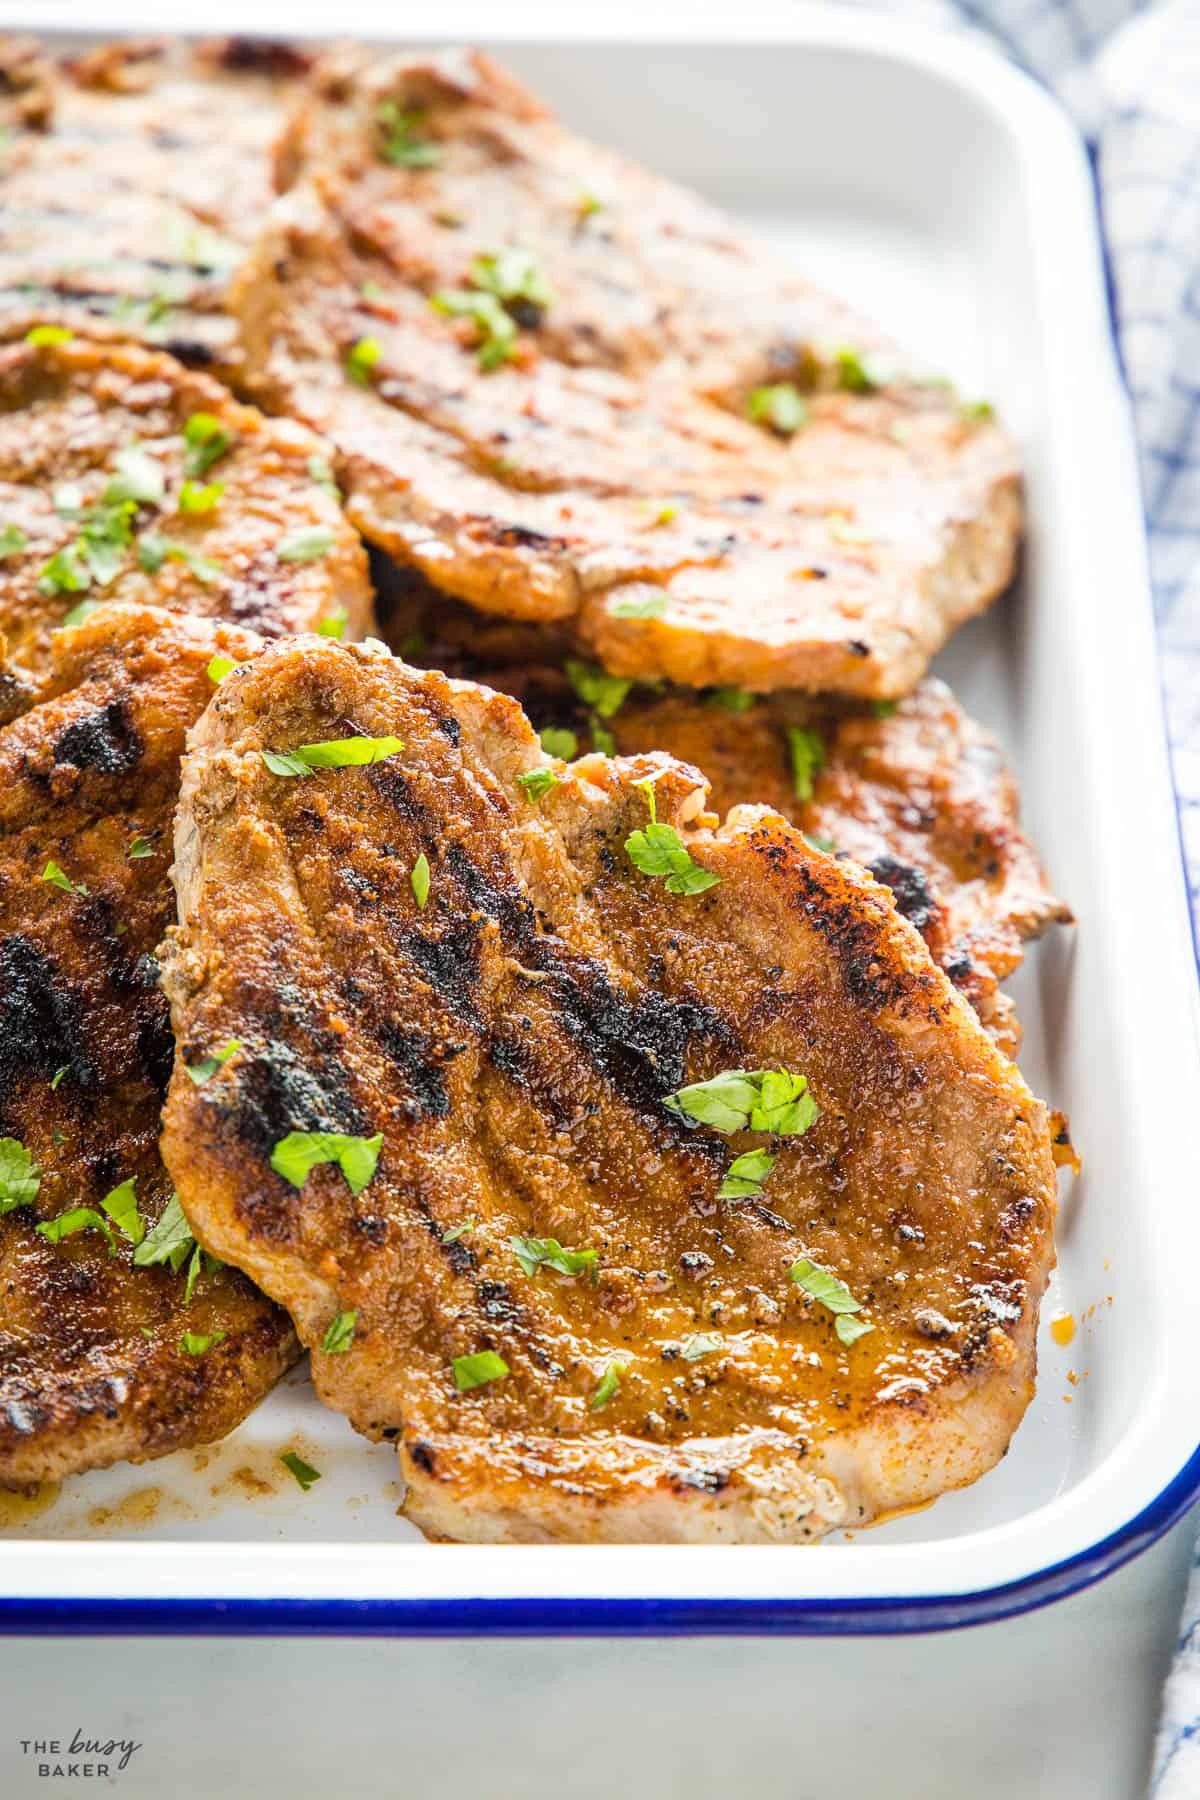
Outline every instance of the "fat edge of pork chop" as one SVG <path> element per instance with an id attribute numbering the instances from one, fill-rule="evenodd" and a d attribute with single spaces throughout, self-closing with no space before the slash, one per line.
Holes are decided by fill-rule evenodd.
<path id="1" fill-rule="evenodd" d="M 512 700 L 371 653 L 308 642 L 278 647 L 228 678 L 191 738 L 176 828 L 180 922 L 162 953 L 180 1054 L 165 1116 L 163 1152 L 199 1234 L 290 1308 L 312 1356 L 317 1392 L 371 1437 L 399 1438 L 409 1517 L 432 1533 L 466 1539 L 803 1541 L 976 1479 L 1002 1455 L 1032 1393 L 1038 1304 L 1052 1259 L 1055 1174 L 1045 1111 L 935 965 L 887 891 L 856 867 L 813 851 L 787 822 L 761 808 L 739 808 L 718 828 L 697 772 L 662 756 L 550 764 Z M 676 1090 L 730 1070 L 783 1069 L 805 1077 L 816 1117 L 765 1114 L 761 1129 L 719 1131 L 667 1103 Z M 649 795 L 708 885 L 672 893 L 625 848 L 634 830 L 650 831 Z M 378 764 L 275 775 L 262 754 L 352 736 L 391 737 Z M 234 1036 L 243 1046 L 217 1079 L 198 1090 L 181 1066 Z M 366 1161 L 296 1169 L 294 1132 Z M 833 1280 L 822 1303 L 800 1277 L 814 1268 Z"/>
<path id="2" fill-rule="evenodd" d="M 140 1266 L 171 1203 L 171 1184 L 157 1152 L 159 1117 L 173 1050 L 167 1005 L 158 987 L 154 950 L 174 903 L 167 869 L 185 728 L 202 711 L 212 687 L 206 671 L 213 654 L 241 659 L 260 646 L 243 631 L 146 609 L 114 607 L 55 639 L 54 660 L 23 715 L 0 730 L 0 1485 L 24 1485 L 128 1460 L 141 1461 L 223 1436 L 237 1425 L 299 1353 L 288 1318 L 240 1275 L 201 1256 L 182 1226 L 156 1263 Z M 40 1229 L 55 1220 L 67 1226 L 56 1242 Z"/>
<path id="3" fill-rule="evenodd" d="M 218 383 L 155 351 L 80 340 L 0 347 L 0 520 L 9 536 L 0 565 L 0 625 L 14 660 L 35 667 L 50 655 L 51 632 L 101 601 L 116 599 L 223 618 L 268 637 L 310 628 L 358 637 L 373 627 L 373 604 L 365 554 L 356 532 L 342 513 L 319 439 L 291 421 L 270 419 L 237 401 Z"/>
<path id="4" fill-rule="evenodd" d="M 351 515 L 365 536 L 451 594 L 487 612 L 562 622 L 613 672 L 698 686 L 726 683 L 895 696 L 912 686 L 955 625 L 986 606 L 1010 581 L 1022 519 L 1016 452 L 1004 431 L 916 373 L 878 333 L 740 237 L 729 220 L 697 198 L 570 134 L 484 56 L 402 57 L 350 78 L 335 104 L 305 103 L 295 164 L 307 173 L 272 212 L 230 295 L 242 332 L 248 389 L 272 409 L 306 419 L 334 441 Z M 420 162 L 397 148 L 385 121 L 419 118 Z M 580 214 L 585 195 L 604 201 Z"/>

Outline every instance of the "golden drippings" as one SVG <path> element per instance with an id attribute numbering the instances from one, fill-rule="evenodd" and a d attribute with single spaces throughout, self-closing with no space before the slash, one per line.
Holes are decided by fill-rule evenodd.
<path id="1" fill-rule="evenodd" d="M 1076 1327 L 1074 1315 L 1070 1313 L 1059 1313 L 1052 1317 L 1050 1325 L 1051 1336 L 1058 1345 L 1065 1347 L 1071 1343 L 1075 1335 Z"/>
<path id="2" fill-rule="evenodd" d="M 44 1482 L 25 1489 L 0 1488 L 0 1527 L 22 1524 L 47 1512 L 59 1498 L 61 1491 L 61 1482 Z"/>

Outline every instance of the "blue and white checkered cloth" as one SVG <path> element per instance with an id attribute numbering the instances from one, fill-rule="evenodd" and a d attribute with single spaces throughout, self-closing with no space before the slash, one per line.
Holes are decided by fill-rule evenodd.
<path id="1" fill-rule="evenodd" d="M 983 31 L 1056 92 L 1076 118 L 1089 144 L 1098 178 L 1122 360 L 1134 404 L 1168 718 L 1193 911 L 1200 925 L 1200 0 L 915 0 L 902 9 Z M 1198 1548 L 1165 1699 L 1151 1786 L 1153 1800 L 1200 1800 L 1200 1553 Z"/>

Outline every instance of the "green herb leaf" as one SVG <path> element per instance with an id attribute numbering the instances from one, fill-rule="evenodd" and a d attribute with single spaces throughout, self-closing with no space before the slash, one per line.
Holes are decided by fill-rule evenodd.
<path id="1" fill-rule="evenodd" d="M 146 1236 L 145 1225 L 138 1209 L 136 1194 L 136 1177 L 131 1177 L 109 1191 L 100 1202 L 103 1211 L 134 1246 L 140 1245 Z"/>
<path id="2" fill-rule="evenodd" d="M 403 111 L 395 101 L 386 100 L 377 107 L 375 117 L 377 132 L 377 151 L 381 160 L 394 166 L 413 168 L 430 168 L 440 163 L 442 152 L 439 144 L 413 135 L 425 116 L 419 111 Z"/>
<path id="3" fill-rule="evenodd" d="M 719 1352 L 723 1347 L 723 1338 L 716 1334 L 694 1334 L 684 1341 L 681 1351 L 682 1358 L 690 1362 L 697 1361 L 707 1355 Z"/>
<path id="4" fill-rule="evenodd" d="M 374 738 L 366 736 L 353 736 L 302 745 L 292 752 L 261 752 L 265 765 L 276 775 L 294 776 L 310 774 L 314 769 L 329 769 L 373 764 L 395 754 L 403 748 L 403 740 L 392 736 Z"/>
<path id="5" fill-rule="evenodd" d="M 834 359 L 839 387 L 846 391 L 862 394 L 874 392 L 878 383 L 872 378 L 859 353 L 847 347 L 835 351 Z"/>
<path id="6" fill-rule="evenodd" d="M 307 462 L 307 471 L 314 482 L 325 490 L 333 500 L 340 503 L 342 498 L 341 492 L 338 487 L 328 460 L 320 455 L 312 455 Z"/>
<path id="7" fill-rule="evenodd" d="M 411 887 L 419 909 L 424 910 L 428 900 L 430 889 L 430 866 L 426 855 L 423 851 L 418 857 L 413 867 L 410 878 Z"/>
<path id="8" fill-rule="evenodd" d="M 27 541 L 25 532 L 13 524 L 7 524 L 0 528 L 0 561 L 22 552 Z"/>
<path id="9" fill-rule="evenodd" d="M 68 544 L 53 554 L 42 567 L 38 582 L 39 591 L 46 595 L 81 592 L 90 585 L 92 577 L 90 570 L 82 561 L 78 548 L 73 544 Z"/>
<path id="10" fill-rule="evenodd" d="M 537 768 L 523 773 L 516 778 L 518 784 L 532 803 L 536 803 L 558 784 L 558 779 L 551 769 Z"/>
<path id="11" fill-rule="evenodd" d="M 180 1346 L 186 1354 L 195 1357 L 203 1355 L 211 1348 L 224 1341 L 227 1334 L 221 1329 L 209 1334 L 184 1333 L 180 1341 Z"/>
<path id="12" fill-rule="evenodd" d="M 276 776 L 287 777 L 309 777 L 313 772 L 298 753 L 284 753 L 264 750 L 261 754 L 264 763 L 268 770 Z"/>
<path id="13" fill-rule="evenodd" d="M 874 1330 L 873 1326 L 851 1316 L 862 1311 L 862 1303 L 854 1298 L 846 1286 L 836 1277 L 805 1257 L 793 1264 L 789 1272 L 790 1279 L 835 1315 L 835 1329 L 841 1343 L 849 1345 Z"/>
<path id="14" fill-rule="evenodd" d="M 205 1272 L 210 1274 L 220 1270 L 224 1266 L 218 1259 L 202 1249 L 199 1244 L 194 1244 L 188 1266 L 184 1290 L 184 1304 L 189 1306 L 200 1275 Z"/>
<path id="15" fill-rule="evenodd" d="M 599 1254 L 595 1249 L 567 1250 L 554 1238 L 538 1238 L 515 1235 L 510 1237 L 509 1243 L 526 1276 L 533 1276 L 543 1265 L 565 1275 L 595 1274 Z"/>
<path id="16" fill-rule="evenodd" d="M 180 1205 L 177 1195 L 172 1194 L 158 1220 L 134 1251 L 133 1262 L 136 1267 L 154 1266 L 165 1263 L 177 1274 L 193 1249 L 195 1242 L 193 1234 Z"/>
<path id="17" fill-rule="evenodd" d="M 754 706 L 757 699 L 756 695 L 736 686 L 725 686 L 711 690 L 706 697 L 709 704 L 715 705 L 730 713 L 737 715 L 742 715 Z"/>
<path id="18" fill-rule="evenodd" d="M 47 863 L 41 877 L 42 881 L 52 884 L 68 894 L 88 895 L 90 891 L 86 885 L 73 882 L 57 862 L 50 858 Z"/>
<path id="19" fill-rule="evenodd" d="M 356 1309 L 345 1311 L 338 1311 L 325 1332 L 321 1347 L 325 1354 L 343 1354 L 349 1351 L 353 1342 L 358 1314 Z"/>
<path id="20" fill-rule="evenodd" d="M 524 300 L 541 309 L 553 304 L 555 296 L 532 252 L 515 246 L 507 246 L 495 252 L 482 254 L 473 259 L 471 267 L 471 283 L 479 290 L 492 293 L 507 305 Z"/>
<path id="21" fill-rule="evenodd" d="M 442 1234 L 441 1240 L 442 1244 L 451 1244 L 459 1241 L 464 1235 L 476 1229 L 477 1223 L 476 1218 L 472 1217 L 467 1220 L 449 1229 Z"/>
<path id="22" fill-rule="evenodd" d="M 682 895 L 692 895 L 706 891 L 719 883 L 720 877 L 696 864 L 673 826 L 657 823 L 653 782 L 639 783 L 645 792 L 651 821 L 645 829 L 634 831 L 625 841 L 626 852 L 639 871 L 653 877 L 665 877 L 667 891 Z"/>
<path id="23" fill-rule="evenodd" d="M 44 324 L 33 327 L 26 332 L 24 341 L 31 346 L 47 346 L 63 344 L 73 339 L 74 332 L 66 327 Z"/>
<path id="24" fill-rule="evenodd" d="M 490 1350 L 453 1358 L 452 1366 L 456 1389 L 460 1392 L 465 1392 L 503 1378 L 510 1373 L 509 1367 L 502 1357 Z"/>
<path id="25" fill-rule="evenodd" d="M 38 1225 L 37 1233 L 53 1243 L 87 1229 L 96 1229 L 103 1234 L 108 1244 L 110 1256 L 117 1253 L 116 1241 L 108 1219 L 91 1207 L 82 1207 L 71 1210 Z"/>
<path id="26" fill-rule="evenodd" d="M 185 1071 L 196 1086 L 202 1086 L 225 1064 L 230 1060 L 241 1046 L 240 1040 L 230 1039 L 221 1050 L 194 1064 L 183 1063 Z"/>
<path id="27" fill-rule="evenodd" d="M 305 563 L 317 560 L 324 556 L 334 547 L 336 540 L 333 530 L 321 525 L 300 530 L 290 535 L 277 546 L 276 555 L 279 561 Z"/>
<path id="28" fill-rule="evenodd" d="M 81 624 L 91 617 L 102 603 L 94 600 L 84 600 L 71 609 L 64 617 L 61 623 L 61 629 L 72 628 Z"/>
<path id="29" fill-rule="evenodd" d="M 178 510 L 183 514 L 202 514 L 212 511 L 218 504 L 225 490 L 225 483 L 219 480 L 204 484 L 189 479 L 184 481 L 179 493 Z"/>
<path id="30" fill-rule="evenodd" d="M 215 685 L 219 685 L 226 675 L 239 665 L 234 659 L 218 654 L 212 657 L 207 667 L 207 677 Z"/>
<path id="31" fill-rule="evenodd" d="M 307 1463 L 295 1452 L 289 1451 L 280 1454 L 279 1461 L 287 1468 L 303 1491 L 307 1492 L 321 1477 L 321 1473 Z"/>
<path id="32" fill-rule="evenodd" d="M 611 718 L 617 714 L 633 685 L 633 679 L 609 675 L 599 666 L 571 658 L 566 661 L 565 672 L 570 683 L 579 698 L 602 718 Z"/>
<path id="33" fill-rule="evenodd" d="M 568 728 L 548 727 L 539 732 L 539 740 L 542 748 L 547 754 L 565 760 L 573 760 L 578 754 L 579 746 L 577 734 Z"/>
<path id="34" fill-rule="evenodd" d="M 318 620 L 317 634 L 338 641 L 343 640 L 349 617 L 348 610 L 342 606 Z"/>
<path id="35" fill-rule="evenodd" d="M 808 1089 L 806 1077 L 785 1071 L 763 1070 L 727 1070 L 706 1081 L 686 1086 L 664 1098 L 664 1105 L 677 1114 L 727 1134 L 746 1129 L 771 1132 L 776 1135 L 799 1135 L 809 1128 L 820 1112 Z"/>
<path id="36" fill-rule="evenodd" d="M 69 1071 L 69 1065 L 61 1065 L 56 1070 L 51 1080 L 50 1085 L 51 1091 L 56 1091 L 62 1080 Z"/>
<path id="37" fill-rule="evenodd" d="M 339 1167 L 352 1193 L 356 1195 L 366 1187 L 374 1176 L 383 1139 L 381 1132 L 370 1138 L 341 1133 L 292 1131 L 275 1143 L 270 1160 L 272 1169 L 297 1188 L 302 1187 L 310 1171 L 318 1165 L 334 1163 Z"/>
<path id="38" fill-rule="evenodd" d="M 576 203 L 576 212 L 579 220 L 583 221 L 604 209 L 605 203 L 592 192 L 585 190 L 579 194 Z"/>
<path id="39" fill-rule="evenodd" d="M 592 714 L 589 723 L 589 730 L 594 751 L 609 757 L 615 756 L 617 751 L 616 741 L 613 735 L 601 722 L 596 714 Z"/>
<path id="40" fill-rule="evenodd" d="M 186 477 L 201 478 L 232 446 L 235 441 L 234 434 L 227 430 L 219 418 L 207 412 L 199 412 L 191 415 L 186 421 L 183 434 L 186 447 L 184 469 Z"/>
<path id="41" fill-rule="evenodd" d="M 971 402 L 964 402 L 960 407 L 960 415 L 966 420 L 976 423 L 989 422 L 995 418 L 995 410 L 992 403 L 984 400 L 978 400 Z"/>
<path id="42" fill-rule="evenodd" d="M 808 408 L 793 383 L 756 387 L 750 394 L 747 406 L 748 415 L 752 422 L 769 427 L 779 436 L 789 437 L 806 425 L 809 417 Z"/>
<path id="43" fill-rule="evenodd" d="M 438 311 L 451 316 L 471 318 L 477 329 L 477 351 L 480 368 L 486 372 L 493 370 L 514 356 L 518 326 L 498 299 L 492 293 L 463 290 L 441 291 L 432 297 L 430 304 Z"/>
<path id="44" fill-rule="evenodd" d="M 117 472 L 108 483 L 103 493 L 102 502 L 103 506 L 116 506 L 126 502 L 157 506 L 162 502 L 165 492 L 165 475 L 161 464 L 139 445 L 135 444 L 118 451 L 114 460 Z"/>
<path id="45" fill-rule="evenodd" d="M 874 716 L 879 719 L 883 719 L 893 716 L 898 708 L 899 702 L 894 699 L 884 699 L 871 702 L 871 709 Z"/>
<path id="46" fill-rule="evenodd" d="M 365 388 L 370 385 L 373 371 L 379 360 L 381 353 L 381 347 L 377 339 L 370 337 L 363 337 L 355 342 L 346 353 L 345 362 L 346 373 L 352 381 Z"/>
<path id="47" fill-rule="evenodd" d="M 594 1411 L 602 1409 L 610 1402 L 619 1389 L 622 1377 L 627 1373 L 627 1363 L 614 1359 L 608 1365 L 599 1383 L 589 1398 L 589 1408 Z"/>
<path id="48" fill-rule="evenodd" d="M 614 618 L 638 620 L 647 620 L 661 618 L 667 610 L 668 597 L 665 591 L 659 590 L 654 592 L 615 597 L 608 602 L 608 613 Z"/>
<path id="49" fill-rule="evenodd" d="M 220 564 L 193 551 L 187 546 L 152 532 L 145 532 L 139 537 L 137 555 L 139 566 L 149 572 L 157 572 L 167 560 L 182 562 L 203 585 L 209 586 L 220 577 L 223 571 Z"/>
<path id="50" fill-rule="evenodd" d="M 786 733 L 791 763 L 794 793 L 799 801 L 804 802 L 811 800 L 814 790 L 814 776 L 826 760 L 826 749 L 823 741 L 818 734 L 806 728 L 788 725 Z"/>
<path id="51" fill-rule="evenodd" d="M 828 855 L 837 855 L 838 847 L 835 840 L 823 834 L 802 831 L 801 835 L 806 843 L 813 849 Z"/>
<path id="52" fill-rule="evenodd" d="M 139 834 L 130 841 L 126 852 L 128 860 L 137 860 L 149 858 L 154 855 L 154 848 L 150 840 Z"/>
<path id="53" fill-rule="evenodd" d="M 40 1188 L 41 1174 L 30 1153 L 21 1141 L 12 1137 L 0 1137 L 0 1215 L 33 1202 Z"/>
<path id="54" fill-rule="evenodd" d="M 761 1194 L 763 1186 L 777 1158 L 766 1151 L 757 1150 L 742 1154 L 731 1163 L 718 1189 L 718 1199 L 756 1197 Z"/>

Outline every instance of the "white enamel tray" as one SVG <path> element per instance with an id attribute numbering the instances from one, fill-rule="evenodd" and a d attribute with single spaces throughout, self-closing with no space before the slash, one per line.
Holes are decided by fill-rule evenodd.
<path id="1" fill-rule="evenodd" d="M 1067 121 L 1032 83 L 972 44 L 871 15 L 792 8 L 761 30 L 744 17 L 697 44 L 661 18 L 609 41 L 562 38 L 587 26 L 555 22 L 555 40 L 498 43 L 485 22 L 456 33 L 486 39 L 578 128 L 715 197 L 957 380 L 966 393 L 995 399 L 1025 447 L 1031 526 L 1020 591 L 957 638 L 938 663 L 970 709 L 998 731 L 1022 779 L 1027 820 L 1080 924 L 1036 947 L 1014 988 L 1027 1033 L 1023 1065 L 1034 1087 L 1070 1113 L 1086 1173 L 1064 1184 L 1057 1273 L 1043 1314 L 1073 1313 L 1078 1333 L 1066 1348 L 1043 1331 L 1039 1393 L 1003 1464 L 977 1485 L 905 1520 L 813 1548 L 429 1548 L 398 1518 L 394 1454 L 362 1442 L 293 1376 L 223 1446 L 73 1480 L 41 1515 L 0 1519 L 0 1631 L 758 1632 L 905 1631 L 997 1618 L 1053 1599 L 1107 1572 L 1154 1540 L 1200 1490 L 1200 1369 L 1193 1322 L 1200 1251 L 1200 1057 L 1196 976 L 1161 710 L 1135 462 L 1111 336 L 1088 162 Z M 88 10 L 88 28 L 245 28 L 245 9 L 149 6 Z M 255 30 L 327 30 L 315 4 L 259 5 Z M 79 29 L 77 0 L 43 0 L 2 22 Z M 338 8 L 338 29 L 377 39 L 387 27 L 377 8 L 350 0 Z M 296 1448 L 323 1476 L 305 1496 L 276 1459 Z"/>

